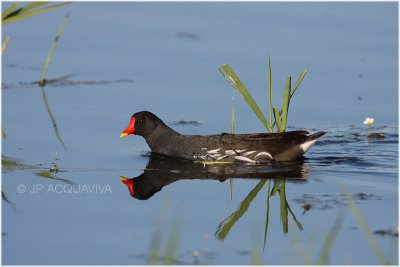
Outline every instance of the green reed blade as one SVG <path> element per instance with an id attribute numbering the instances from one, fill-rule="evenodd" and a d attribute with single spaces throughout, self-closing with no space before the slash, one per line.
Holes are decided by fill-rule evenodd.
<path id="1" fill-rule="evenodd" d="M 237 210 L 234 212 L 227 218 L 220 223 L 215 234 L 216 237 L 221 240 L 224 240 L 225 238 L 228 234 L 235 223 L 242 217 L 249 207 L 251 203 L 265 184 L 267 180 L 260 180 L 260 181 L 246 197 L 240 204 Z"/>
<path id="2" fill-rule="evenodd" d="M 47 96 L 45 92 L 45 88 L 43 87 L 41 87 L 42 91 L 42 94 L 45 106 L 48 113 L 52 122 L 53 127 L 56 137 L 59 142 L 63 147 L 63 148 L 67 150 L 67 148 L 64 143 L 59 132 L 57 124 L 55 118 L 52 113 L 51 109 L 48 102 Z"/>
<path id="3" fill-rule="evenodd" d="M 225 79 L 230 83 L 232 87 L 240 93 L 240 94 L 246 101 L 263 124 L 268 131 L 268 132 L 272 132 L 272 129 L 271 129 L 267 120 L 257 104 L 256 103 L 249 92 L 236 74 L 231 67 L 227 64 L 223 64 L 219 69 L 219 70 Z"/>
<path id="4" fill-rule="evenodd" d="M 270 115 L 269 120 L 270 118 L 270 122 L 272 125 L 273 107 L 272 90 L 272 69 L 271 64 L 270 53 L 268 53 L 268 69 L 269 93 L 269 105 L 270 103 L 269 111 Z M 269 127 L 272 129 L 273 129 L 273 126 Z"/>
<path id="5" fill-rule="evenodd" d="M 283 130 L 283 125 L 279 110 L 277 109 L 279 108 L 273 107 L 273 111 L 276 125 L 278 129 L 278 132 L 282 132 L 283 131 L 282 128 Z"/>
<path id="6" fill-rule="evenodd" d="M 231 122 L 231 132 L 233 135 L 235 131 L 234 130 L 235 119 L 234 106 L 234 98 L 232 95 L 232 107 Z"/>
<path id="7" fill-rule="evenodd" d="M 290 95 L 290 99 L 292 97 L 302 81 L 306 75 L 307 74 L 307 70 L 308 69 L 304 68 L 297 81 L 296 81 L 295 85 L 291 91 Z"/>
<path id="8" fill-rule="evenodd" d="M 333 244 L 336 238 L 341 226 L 343 223 L 345 215 L 344 210 L 342 209 L 335 220 L 334 225 L 333 225 L 325 239 L 323 246 L 316 263 L 318 265 L 325 265 L 329 264 L 329 254 L 331 250 Z"/>
<path id="9" fill-rule="evenodd" d="M 281 131 L 284 132 L 286 131 L 287 121 L 289 106 L 290 97 L 291 83 L 291 76 L 288 76 L 287 80 L 286 81 L 283 95 L 282 114 L 282 124 Z"/>
<path id="10" fill-rule="evenodd" d="M 267 192 L 266 209 L 266 220 L 265 225 L 264 238 L 264 242 L 263 249 L 265 250 L 266 243 L 268 230 L 269 220 L 270 201 L 271 193 L 270 187 L 271 185 L 271 181 L 270 179 L 268 186 Z"/>
<path id="11" fill-rule="evenodd" d="M 16 3 L 14 3 L 8 8 L 7 9 L 7 10 L 2 13 L 2 20 L 4 20 L 4 18 L 5 18 L 17 9 L 20 6 Z"/>
<path id="12" fill-rule="evenodd" d="M 30 12 L 28 12 L 20 13 L 18 10 L 13 12 L 7 16 L 3 17 L 2 18 L 2 24 L 4 25 L 15 22 L 20 21 L 39 14 L 53 10 L 63 6 L 69 4 L 69 2 L 64 2 L 66 3 L 62 3 L 46 7 L 39 9 L 34 10 Z M 27 9 L 31 11 L 32 8 Z"/>
<path id="13" fill-rule="evenodd" d="M 69 17 L 69 12 L 65 17 L 61 26 L 55 38 L 51 47 L 48 55 L 46 59 L 44 69 L 40 80 L 39 83 L 40 86 L 45 86 L 45 79 L 50 62 L 53 55 L 59 39 L 64 30 L 65 27 Z"/>
<path id="14" fill-rule="evenodd" d="M 234 112 L 234 98 L 232 95 L 232 107 L 231 124 L 231 132 L 233 135 L 235 131 L 234 128 L 235 119 Z M 233 180 L 234 179 L 230 178 L 230 197 L 231 201 L 233 197 Z"/>
<path id="15" fill-rule="evenodd" d="M 20 13 L 24 13 L 28 11 L 39 7 L 42 6 L 49 4 L 51 2 L 45 1 L 41 2 L 37 1 L 39 2 L 33 2 L 28 4 L 21 8 L 22 9 L 18 12 Z"/>

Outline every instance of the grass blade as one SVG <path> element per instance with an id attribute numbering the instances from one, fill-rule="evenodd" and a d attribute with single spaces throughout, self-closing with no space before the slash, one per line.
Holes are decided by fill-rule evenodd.
<path id="1" fill-rule="evenodd" d="M 2 13 L 2 20 L 8 16 L 18 8 L 20 6 L 16 3 L 13 3 L 7 10 Z"/>
<path id="2" fill-rule="evenodd" d="M 3 54 L 8 45 L 10 38 L 8 35 L 2 45 L 2 49 L 1 54 Z"/>
<path id="3" fill-rule="evenodd" d="M 248 104 L 252 109 L 268 131 L 268 132 L 272 132 L 272 129 L 271 129 L 267 120 L 257 104 L 256 103 L 249 92 L 236 74 L 231 67 L 227 64 L 223 64 L 219 69 L 219 70 L 223 76 L 240 94 L 246 101 Z"/>
<path id="4" fill-rule="evenodd" d="M 67 4 L 69 4 L 69 2 L 64 2 L 66 3 L 62 3 L 46 7 L 39 9 L 34 10 L 30 12 L 26 12 L 22 13 L 20 11 L 24 9 L 22 8 L 11 13 L 4 17 L 2 17 L 2 24 L 4 25 L 15 22 L 23 20 L 35 15 L 36 15 L 53 10 L 63 6 Z M 27 9 L 31 11 L 32 8 Z"/>
<path id="5" fill-rule="evenodd" d="M 282 126 L 281 131 L 284 132 L 285 132 L 287 124 L 287 120 L 288 114 L 290 97 L 291 83 L 291 76 L 289 76 L 286 81 L 284 91 L 283 97 L 282 112 Z"/>
<path id="6" fill-rule="evenodd" d="M 260 181 L 255 187 L 246 197 L 240 204 L 237 210 L 234 212 L 227 218 L 220 223 L 215 234 L 216 237 L 221 240 L 224 240 L 227 235 L 230 231 L 234 224 L 242 217 L 249 207 L 254 198 L 255 198 L 261 189 L 262 189 L 266 182 L 266 180 L 260 180 Z"/>
<path id="7" fill-rule="evenodd" d="M 269 103 L 270 105 L 269 110 L 270 115 L 269 120 L 270 118 L 271 127 L 269 128 L 273 129 L 272 122 L 273 111 L 272 88 L 272 69 L 271 64 L 270 55 L 268 52 L 268 69 L 269 93 Z"/>
<path id="8" fill-rule="evenodd" d="M 329 262 L 329 253 L 336 238 L 340 228 L 344 220 L 344 212 L 342 209 L 335 221 L 333 226 L 326 237 L 324 242 L 323 247 L 319 256 L 316 263 L 318 265 L 327 265 Z"/>
<path id="9" fill-rule="evenodd" d="M 57 34 L 51 47 L 48 55 L 46 59 L 44 69 L 41 78 L 39 82 L 40 86 L 45 86 L 45 79 L 50 62 L 53 55 L 59 39 L 62 33 L 63 32 L 69 17 L 69 12 L 65 17 L 63 22 Z"/>
<path id="10" fill-rule="evenodd" d="M 273 111 L 276 125 L 278 129 L 278 132 L 283 132 L 283 125 L 279 110 L 275 107 L 273 107 Z"/>
<path id="11" fill-rule="evenodd" d="M 353 216 L 357 221 L 361 229 L 372 249 L 382 265 L 387 265 L 387 262 L 383 253 L 376 240 L 371 234 L 372 231 L 369 228 L 366 220 L 361 211 L 356 205 L 351 195 L 347 194 L 348 198 L 348 205 L 351 212 Z"/>
<path id="12" fill-rule="evenodd" d="M 307 74 L 307 70 L 306 68 L 304 69 L 303 70 L 295 84 L 295 86 L 294 86 L 292 91 L 291 89 L 290 98 L 294 95 L 294 94 L 297 89 L 302 81 L 306 75 Z"/>
<path id="13" fill-rule="evenodd" d="M 179 224 L 175 224 L 170 232 L 170 236 L 167 245 L 164 258 L 164 264 L 167 265 L 171 265 L 175 263 L 176 259 L 176 254 L 180 238 L 180 228 Z"/>
<path id="14" fill-rule="evenodd" d="M 234 98 L 232 95 L 232 107 L 231 122 L 231 132 L 233 135 L 235 131 L 234 130 L 235 117 L 234 114 L 235 116 L 234 111 Z"/>
<path id="15" fill-rule="evenodd" d="M 21 9 L 20 13 L 24 13 L 28 11 L 36 8 L 41 6 L 49 4 L 51 2 L 45 1 L 41 2 L 33 2 L 28 4 L 21 8 Z"/>

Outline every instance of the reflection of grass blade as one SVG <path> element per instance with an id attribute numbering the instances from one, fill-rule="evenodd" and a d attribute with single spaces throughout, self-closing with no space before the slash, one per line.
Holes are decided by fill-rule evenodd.
<path id="1" fill-rule="evenodd" d="M 286 204 L 289 211 L 292 217 L 292 218 L 296 224 L 299 230 L 302 231 L 303 229 L 303 228 L 300 222 L 299 222 L 294 214 L 291 209 L 288 203 L 287 202 L 286 200 Z"/>
<path id="2" fill-rule="evenodd" d="M 48 3 L 44 2 L 37 2 L 35 3 L 31 3 L 24 7 L 17 10 L 15 10 L 15 5 L 13 10 L 6 15 L 6 17 L 4 13 L 2 15 L 2 25 L 4 25 L 26 19 L 32 16 L 36 15 L 56 9 L 65 5 L 69 3 L 68 2 L 57 4 L 50 6 L 44 7 L 40 9 L 33 9 Z M 29 11 L 31 12 L 26 12 Z"/>
<path id="3" fill-rule="evenodd" d="M 289 107 L 290 96 L 291 84 L 291 77 L 289 76 L 286 81 L 284 91 L 283 97 L 282 112 L 282 126 L 281 131 L 283 132 L 286 130 L 288 113 Z"/>
<path id="4" fill-rule="evenodd" d="M 290 99 L 292 97 L 302 81 L 306 75 L 307 73 L 307 69 L 303 69 L 303 70 L 295 84 L 295 85 L 291 91 L 290 95 Z"/>
<path id="5" fill-rule="evenodd" d="M 64 148 L 64 149 L 68 149 L 67 148 L 64 143 L 60 135 L 56 121 L 53 115 L 48 102 L 44 87 L 41 88 L 42 92 L 43 98 L 45 105 L 47 111 L 49 115 L 52 122 L 55 134 L 57 139 Z"/>
<path id="6" fill-rule="evenodd" d="M 228 64 L 223 64 L 219 69 L 219 70 L 224 77 L 240 94 L 246 101 L 248 104 L 252 109 L 268 131 L 268 132 L 272 132 L 272 130 L 269 125 L 267 120 L 257 104 L 256 103 L 244 85 L 236 74 L 233 70 Z"/>
<path id="7" fill-rule="evenodd" d="M 65 179 L 56 177 L 53 172 L 43 171 L 41 172 L 36 173 L 37 176 L 44 178 L 46 178 L 58 180 L 64 182 L 68 184 L 74 184 L 69 180 Z"/>
<path id="8" fill-rule="evenodd" d="M 271 181 L 270 179 L 268 186 L 267 193 L 266 210 L 266 221 L 265 225 L 264 240 L 264 246 L 263 248 L 265 249 L 267 237 L 268 227 L 269 223 L 269 219 L 270 201 L 270 196 L 271 198 L 270 189 Z"/>
<path id="9" fill-rule="evenodd" d="M 44 69 L 41 78 L 39 82 L 40 86 L 45 86 L 45 79 L 49 65 L 51 59 L 53 55 L 59 39 L 62 33 L 63 32 L 69 17 L 69 12 L 65 17 L 63 22 L 55 38 L 51 47 L 48 55 L 46 59 Z"/>
<path id="10" fill-rule="evenodd" d="M 330 230 L 328 234 L 325 239 L 322 250 L 319 256 L 316 264 L 319 265 L 327 265 L 329 260 L 329 253 L 335 240 L 341 225 L 342 225 L 344 219 L 344 215 L 345 215 L 343 210 L 341 210 L 341 211 L 337 217 L 333 226 Z"/>
<path id="11" fill-rule="evenodd" d="M 237 210 L 233 213 L 226 219 L 222 221 L 219 225 L 217 230 L 215 234 L 218 239 L 223 240 L 224 240 L 230 230 L 237 221 L 242 217 L 249 207 L 251 203 L 261 189 L 262 189 L 266 182 L 266 180 L 260 180 L 260 181 L 255 187 L 246 197 L 240 204 Z"/>
<path id="12" fill-rule="evenodd" d="M 285 181 L 280 181 L 281 184 L 279 192 L 280 198 L 280 212 L 283 231 L 286 235 L 288 231 L 288 209 L 286 203 L 286 196 L 285 185 Z"/>

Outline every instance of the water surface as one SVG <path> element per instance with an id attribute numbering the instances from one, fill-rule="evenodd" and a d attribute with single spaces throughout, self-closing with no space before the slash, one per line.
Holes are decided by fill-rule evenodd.
<path id="1" fill-rule="evenodd" d="M 316 262 L 326 237 L 341 212 L 345 214 L 330 252 L 328 264 L 380 264 L 379 260 L 348 206 L 349 194 L 363 213 L 371 234 L 387 258 L 397 265 L 397 237 L 372 233 L 381 230 L 398 230 L 398 52 L 397 3 L 75 3 L 62 9 L 21 22 L 4 26 L 2 40 L 9 34 L 11 39 L 2 60 L 2 126 L 8 137 L 2 140 L 2 155 L 23 164 L 7 168 L 3 162 L 2 188 L 8 201 L 2 199 L 3 264 L 146 264 L 160 239 L 156 263 L 165 263 L 168 243 L 175 241 L 172 262 L 176 264 L 252 264 L 259 260 L 266 264 L 300 264 Z M 133 113 L 142 110 L 151 110 L 182 134 L 212 134 L 230 131 L 231 96 L 235 96 L 236 132 L 264 132 L 262 124 L 218 72 L 220 64 L 229 63 L 248 87 L 263 110 L 267 111 L 267 52 L 271 52 L 274 81 L 274 102 L 279 106 L 285 78 L 290 74 L 295 80 L 304 67 L 309 71 L 291 104 L 289 119 L 290 129 L 323 130 L 328 134 L 308 152 L 304 161 L 291 166 L 227 169 L 154 161 L 144 140 L 138 137 L 118 138 Z M 45 92 L 67 151 L 57 140 L 39 88 L 25 83 L 37 81 L 52 41 L 67 11 L 72 15 L 60 40 L 48 72 L 48 79 L 73 74 L 69 79 L 72 83 L 46 87 Z M 157 185 L 148 200 L 139 200 L 131 196 L 120 176 L 151 181 Z M 386 134 L 384 139 L 367 139 L 367 131 L 362 122 L 368 115 L 376 119 L 372 130 Z M 278 191 L 270 198 L 268 232 L 265 240 L 267 197 L 274 185 Z M 286 199 L 288 208 L 287 231 L 282 220 L 281 201 Z M 223 225 L 234 220 L 223 241 L 220 235 Z M 202 124 L 175 125 L 180 120 L 197 121 Z M 57 177 L 47 172 L 53 164 L 58 166 Z"/>

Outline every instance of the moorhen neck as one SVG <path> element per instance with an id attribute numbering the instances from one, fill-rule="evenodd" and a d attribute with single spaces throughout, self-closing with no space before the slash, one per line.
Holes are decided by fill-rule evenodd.
<path id="1" fill-rule="evenodd" d="M 166 125 L 162 120 L 152 113 L 147 111 L 141 111 L 132 115 L 129 125 L 123 132 L 120 137 L 123 138 L 131 134 L 135 134 L 144 137 L 152 152 L 166 156 L 195 161 L 229 162 L 252 163 L 263 163 L 275 161 L 292 161 L 302 157 L 319 138 L 325 134 L 325 132 L 319 132 L 311 134 L 306 131 L 294 131 L 278 133 L 266 133 L 232 134 L 224 133 L 217 135 L 209 135 L 205 136 L 197 135 L 182 135 Z"/>

